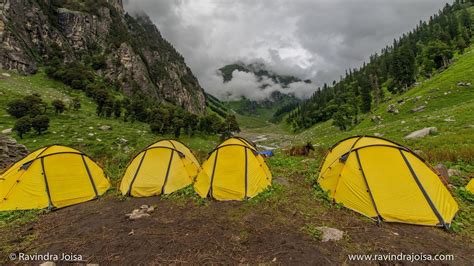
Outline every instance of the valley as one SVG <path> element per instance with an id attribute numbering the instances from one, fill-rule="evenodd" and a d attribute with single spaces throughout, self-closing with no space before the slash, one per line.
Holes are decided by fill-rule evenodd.
<path id="1" fill-rule="evenodd" d="M 42 147 L 57 144 L 71 147 L 84 153 L 101 166 L 110 182 L 110 189 L 99 197 L 93 181 L 96 199 L 58 209 L 0 211 L 0 264 L 25 264 L 10 254 L 72 254 L 81 256 L 80 264 L 146 265 L 151 264 L 264 264 L 304 265 L 309 264 L 349 265 L 359 264 L 349 256 L 387 254 L 425 254 L 435 256 L 454 256 L 452 261 L 430 261 L 435 264 L 471 265 L 474 260 L 474 195 L 465 188 L 474 175 L 474 70 L 474 7 L 470 1 L 458 1 L 446 6 L 427 22 L 421 21 L 415 30 L 395 40 L 359 68 L 346 70 L 339 80 L 319 87 L 310 80 L 274 70 L 260 59 L 249 59 L 225 65 L 216 70 L 220 88 L 203 88 L 183 56 L 161 34 L 149 16 L 126 11 L 121 0 L 93 1 L 53 0 L 49 1 L 0 1 L 1 20 L 0 51 L 0 160 L 0 174 L 6 170 L 1 168 Z M 317 181 L 323 161 L 335 143 L 352 136 L 374 136 L 394 141 L 411 150 L 433 168 L 460 208 L 448 228 L 376 221 L 335 202 Z M 272 151 L 272 156 L 264 158 L 273 178 L 254 198 L 248 198 L 248 157 L 259 154 L 250 147 L 244 148 L 245 163 L 239 162 L 237 154 L 228 155 L 227 168 L 241 164 L 245 176 L 245 195 L 242 201 L 221 201 L 199 197 L 192 184 L 170 194 L 148 197 L 123 196 L 119 188 L 122 178 L 136 155 L 159 140 L 174 139 L 187 145 L 200 163 L 204 163 L 223 140 L 236 135 L 254 142 L 258 151 Z M 231 83 L 250 76 L 252 86 L 243 88 Z M 172 143 L 171 153 L 164 183 L 168 180 L 175 147 Z M 363 263 L 393 264 L 408 262 L 395 260 Z M 132 220 L 131 214 L 143 209 L 147 214 Z M 309 152 L 293 155 L 288 151 L 297 149 Z M 141 159 L 131 183 L 135 180 L 144 159 Z M 47 180 L 42 159 L 41 179 Z M 346 162 L 344 156 L 336 158 L 335 162 Z M 32 164 L 24 164 L 21 169 L 26 171 Z M 84 160 L 88 176 L 93 178 Z M 305 89 L 313 86 L 310 96 Z M 0 175 L 0 185 L 7 179 Z M 256 164 L 263 168 L 263 159 Z"/>

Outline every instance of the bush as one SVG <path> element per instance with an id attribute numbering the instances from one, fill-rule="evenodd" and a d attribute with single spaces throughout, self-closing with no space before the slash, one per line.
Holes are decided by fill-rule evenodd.
<path id="1" fill-rule="evenodd" d="M 13 130 L 17 132 L 18 136 L 22 139 L 23 139 L 23 135 L 27 133 L 31 130 L 32 126 L 32 120 L 30 117 L 26 116 L 24 116 L 16 121 L 14 126 L 13 129 Z"/>
<path id="2" fill-rule="evenodd" d="M 71 105 L 71 109 L 74 109 L 72 110 L 77 111 L 81 109 L 81 102 L 79 97 L 76 97 L 72 99 Z"/>
<path id="3" fill-rule="evenodd" d="M 36 94 L 32 95 L 26 96 L 22 99 L 16 99 L 8 103 L 6 110 L 9 114 L 16 118 L 20 118 L 28 115 L 33 116 L 43 114 L 46 110 L 47 106 L 42 100 L 40 96 Z"/>
<path id="4" fill-rule="evenodd" d="M 12 116 L 16 118 L 20 118 L 26 116 L 29 112 L 29 107 L 27 103 L 22 99 L 17 99 L 7 103 L 7 106 L 6 111 Z"/>
<path id="5" fill-rule="evenodd" d="M 54 107 L 55 111 L 56 114 L 60 114 L 64 112 L 66 108 L 66 106 L 62 100 L 55 100 L 53 101 L 52 102 L 52 106 Z"/>
<path id="6" fill-rule="evenodd" d="M 40 115 L 33 118 L 32 119 L 31 124 L 33 129 L 36 130 L 37 134 L 40 135 L 49 128 L 49 124 L 50 120 L 46 115 Z"/>

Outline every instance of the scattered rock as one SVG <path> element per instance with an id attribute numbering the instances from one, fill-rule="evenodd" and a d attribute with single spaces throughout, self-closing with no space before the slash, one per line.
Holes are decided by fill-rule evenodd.
<path id="1" fill-rule="evenodd" d="M 95 140 L 98 142 L 102 142 L 102 139 L 98 138 Z"/>
<path id="2" fill-rule="evenodd" d="M 429 135 L 436 134 L 437 132 L 437 128 L 435 127 L 427 127 L 429 128 L 424 128 L 420 130 L 415 131 L 404 137 L 406 139 L 412 139 L 421 138 L 425 137 Z"/>
<path id="3" fill-rule="evenodd" d="M 421 99 L 423 97 L 421 96 L 416 96 L 415 99 L 417 101 Z"/>
<path id="4" fill-rule="evenodd" d="M 117 138 L 117 143 L 122 144 L 127 144 L 128 142 L 128 140 L 124 138 Z"/>
<path id="5" fill-rule="evenodd" d="M 88 136 L 92 137 L 93 135 L 94 137 L 94 133 L 88 133 Z"/>
<path id="6" fill-rule="evenodd" d="M 134 235 L 134 230 L 133 229 L 127 234 L 130 236 Z"/>
<path id="7" fill-rule="evenodd" d="M 317 227 L 318 230 L 322 232 L 322 242 L 334 241 L 338 241 L 342 239 L 344 234 L 344 232 L 338 229 L 337 229 L 324 226 L 322 227 Z"/>
<path id="8" fill-rule="evenodd" d="M 131 150 L 132 149 L 128 146 L 125 146 L 123 149 L 123 150 L 125 153 L 129 153 Z"/>
<path id="9" fill-rule="evenodd" d="M 98 128 L 103 131 L 108 131 L 112 130 L 112 127 L 107 125 L 103 125 Z"/>
<path id="10" fill-rule="evenodd" d="M 10 77 L 12 76 L 8 73 L 2 73 L 2 76 L 6 77 Z"/>
<path id="11" fill-rule="evenodd" d="M 286 178 L 282 177 L 275 177 L 274 176 L 273 181 L 275 184 L 279 184 L 284 186 L 288 186 L 289 184 L 288 180 Z"/>
<path id="12" fill-rule="evenodd" d="M 402 119 L 401 124 L 405 124 L 407 122 L 403 120 Z"/>
<path id="13" fill-rule="evenodd" d="M 4 169 L 5 168 L 19 160 L 28 154 L 28 150 L 27 149 L 24 145 L 17 143 L 17 141 L 11 137 L 5 136 L 0 135 L 0 170 Z"/>
<path id="14" fill-rule="evenodd" d="M 82 138 L 77 138 L 78 143 L 79 142 L 83 142 L 85 140 Z"/>
<path id="15" fill-rule="evenodd" d="M 421 105 L 421 106 L 411 109 L 411 112 L 414 113 L 422 111 L 427 107 L 425 105 Z"/>
<path id="16" fill-rule="evenodd" d="M 380 124 L 382 121 L 383 120 L 381 116 L 379 115 L 375 115 L 371 117 L 371 120 L 375 123 Z"/>
<path id="17" fill-rule="evenodd" d="M 471 83 L 469 82 L 459 82 L 458 81 L 457 86 L 462 87 L 467 87 L 471 86 Z"/>
<path id="18" fill-rule="evenodd" d="M 43 266 L 55 266 L 56 264 L 56 263 L 51 261 L 48 261 L 44 262 L 38 265 Z"/>
<path id="19" fill-rule="evenodd" d="M 129 220 L 135 220 L 140 219 L 145 217 L 149 217 L 150 215 L 151 214 L 147 213 L 148 207 L 149 209 L 148 205 L 143 205 L 138 209 L 134 209 L 131 213 L 125 214 L 126 218 L 127 216 Z M 147 207 L 145 208 L 141 208 L 145 206 Z"/>
<path id="20" fill-rule="evenodd" d="M 147 213 L 143 213 L 139 212 L 140 213 L 132 213 L 129 217 L 130 220 L 135 220 L 140 219 L 145 217 L 149 217 L 151 215 Z"/>
<path id="21" fill-rule="evenodd" d="M 387 112 L 395 114 L 398 114 L 399 112 L 399 111 L 394 104 L 390 104 L 387 109 Z"/>
<path id="22" fill-rule="evenodd" d="M 456 120 L 452 118 L 447 118 L 443 120 L 446 122 L 455 122 Z"/>
<path id="23" fill-rule="evenodd" d="M 454 176 L 461 176 L 462 174 L 460 170 L 454 169 L 448 169 L 447 172 L 449 177 Z"/>
<path id="24" fill-rule="evenodd" d="M 374 133 L 374 136 L 379 137 L 383 137 L 383 134 L 379 133 Z"/>
<path id="25" fill-rule="evenodd" d="M 155 208 L 152 206 L 151 206 L 147 208 L 146 211 L 147 213 L 151 213 L 154 212 Z"/>
<path id="26" fill-rule="evenodd" d="M 421 150 L 414 150 L 414 153 L 423 158 L 426 158 L 426 154 Z"/>
<path id="27" fill-rule="evenodd" d="M 7 128 L 9 129 L 2 130 L 1 133 L 4 134 L 11 134 L 13 129 L 11 128 Z"/>
<path id="28" fill-rule="evenodd" d="M 444 179 L 447 179 L 449 176 L 448 170 L 445 165 L 444 165 L 440 163 L 440 164 L 437 165 L 433 167 L 434 169 L 438 174 L 440 176 Z"/>

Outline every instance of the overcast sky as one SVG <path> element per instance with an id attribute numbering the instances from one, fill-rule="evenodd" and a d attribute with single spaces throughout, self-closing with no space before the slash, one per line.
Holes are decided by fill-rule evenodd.
<path id="1" fill-rule="evenodd" d="M 272 84 L 264 91 L 258 88 L 261 84 L 253 75 L 235 72 L 232 82 L 223 84 L 222 79 L 216 73 L 217 69 L 229 63 L 240 61 L 246 62 L 261 61 L 266 63 L 270 69 L 278 73 L 295 75 L 304 79 L 311 79 L 317 84 L 328 83 L 345 73 L 345 69 L 357 67 L 373 53 L 377 52 L 402 34 L 414 28 L 420 19 L 426 19 L 443 7 L 447 0 L 128 0 L 124 0 L 127 12 L 134 13 L 141 11 L 147 13 L 166 39 L 171 42 L 183 56 L 205 90 L 218 97 L 234 99 L 243 96 L 258 100 L 265 98 L 272 91 L 277 90 L 294 93 L 301 98 L 307 97 L 314 91 L 316 86 L 302 83 L 291 84 L 290 89 L 283 89 L 276 84 Z"/>

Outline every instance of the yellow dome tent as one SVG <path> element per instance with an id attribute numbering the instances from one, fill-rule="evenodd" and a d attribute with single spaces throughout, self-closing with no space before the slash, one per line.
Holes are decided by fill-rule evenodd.
<path id="1" fill-rule="evenodd" d="M 472 178 L 466 187 L 467 190 L 474 194 L 474 177 L 473 180 Z"/>
<path id="2" fill-rule="evenodd" d="M 325 158 L 321 167 L 318 182 L 323 189 L 328 192 L 329 196 L 346 207 L 378 221 L 398 222 L 425 225 L 435 225 L 448 227 L 458 210 L 458 205 L 433 169 L 425 163 L 423 159 L 407 148 L 388 140 L 377 137 L 367 136 L 355 136 L 343 140 L 335 144 L 329 151 Z"/>
<path id="3" fill-rule="evenodd" d="M 242 200 L 254 197 L 266 188 L 271 185 L 272 176 L 262 156 L 258 154 L 257 150 L 252 143 L 242 138 L 234 137 L 225 141 L 215 148 L 204 163 L 194 185 L 195 191 L 203 198 L 210 196 L 218 200 Z"/>
<path id="4" fill-rule="evenodd" d="M 63 207 L 87 201 L 94 199 L 106 192 L 110 186 L 109 181 L 104 174 L 103 170 L 95 162 L 80 151 L 65 146 L 53 145 L 36 150 L 24 158 L 13 165 L 0 176 L 0 211 L 15 210 L 38 209 L 47 208 L 51 209 Z"/>
<path id="5" fill-rule="evenodd" d="M 130 195 L 136 197 L 144 197 L 163 194 L 169 194 L 187 186 L 193 183 L 193 179 L 197 174 L 200 166 L 199 163 L 189 148 L 179 141 L 171 140 L 161 140 L 149 146 L 139 153 L 130 163 L 126 170 L 121 182 L 120 189 L 123 195 Z"/>

